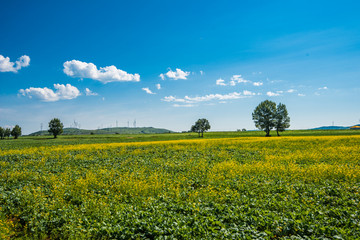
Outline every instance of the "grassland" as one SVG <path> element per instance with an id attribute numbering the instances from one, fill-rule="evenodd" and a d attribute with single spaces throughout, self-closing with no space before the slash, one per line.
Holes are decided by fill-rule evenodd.
<path id="1" fill-rule="evenodd" d="M 281 137 L 264 138 L 262 132 L 249 132 L 207 133 L 204 139 L 199 139 L 193 134 L 176 134 L 115 136 L 63 136 L 58 139 L 24 137 L 16 141 L 12 140 L 0 141 L 0 238 L 11 239 L 166 239 L 360 239 L 360 132 L 346 130 L 342 131 L 287 131 Z"/>

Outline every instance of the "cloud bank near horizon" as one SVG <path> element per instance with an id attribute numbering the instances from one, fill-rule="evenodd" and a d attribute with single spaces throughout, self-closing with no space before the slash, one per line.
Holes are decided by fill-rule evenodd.
<path id="1" fill-rule="evenodd" d="M 250 97 L 258 94 L 255 93 L 247 90 L 242 91 L 244 92 L 234 92 L 226 94 L 210 94 L 202 96 L 192 97 L 186 96 L 183 98 L 178 98 L 171 95 L 170 96 L 166 96 L 161 100 L 167 102 L 184 103 L 191 104 L 195 103 L 204 102 L 215 100 L 221 101 L 237 99 Z"/>

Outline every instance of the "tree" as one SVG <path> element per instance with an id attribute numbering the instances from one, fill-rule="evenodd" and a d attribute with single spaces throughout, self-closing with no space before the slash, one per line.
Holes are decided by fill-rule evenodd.
<path id="1" fill-rule="evenodd" d="M 4 133 L 4 137 L 8 137 L 9 138 L 11 134 L 11 132 L 10 128 L 5 128 Z"/>
<path id="2" fill-rule="evenodd" d="M 193 124 L 190 131 L 193 132 L 197 132 L 199 135 L 199 137 L 203 137 L 203 133 L 210 129 L 211 127 L 208 120 L 204 118 L 200 119 L 198 119 L 195 124 L 194 126 Z"/>
<path id="3" fill-rule="evenodd" d="M 57 118 L 53 118 L 49 123 L 49 128 L 48 132 L 53 134 L 55 139 L 56 137 L 57 139 L 57 135 L 59 135 L 63 133 L 63 125 L 59 119 Z"/>
<path id="4" fill-rule="evenodd" d="M 280 136 L 279 133 L 280 132 L 285 131 L 285 129 L 290 127 L 290 118 L 288 115 L 287 109 L 285 104 L 279 103 L 277 107 L 276 113 L 275 124 L 275 128 L 277 132 L 277 135 Z"/>
<path id="5" fill-rule="evenodd" d="M 268 100 L 265 100 L 258 105 L 252 114 L 252 118 L 254 121 L 257 128 L 266 132 L 266 137 L 270 136 L 270 130 L 275 127 L 276 107 L 276 103 Z"/>
<path id="6" fill-rule="evenodd" d="M 13 135 L 15 140 L 16 138 L 17 140 L 18 136 L 21 136 L 21 127 L 18 125 L 14 125 L 16 126 L 12 129 L 11 133 L 12 137 Z"/>
<path id="7" fill-rule="evenodd" d="M 0 139 L 3 139 L 4 137 L 4 130 L 1 126 L 0 128 Z"/>

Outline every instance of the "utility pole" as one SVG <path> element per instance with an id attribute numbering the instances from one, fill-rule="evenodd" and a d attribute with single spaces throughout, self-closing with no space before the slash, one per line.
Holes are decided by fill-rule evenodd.
<path id="1" fill-rule="evenodd" d="M 133 123 L 134 128 L 136 128 L 136 118 Z"/>

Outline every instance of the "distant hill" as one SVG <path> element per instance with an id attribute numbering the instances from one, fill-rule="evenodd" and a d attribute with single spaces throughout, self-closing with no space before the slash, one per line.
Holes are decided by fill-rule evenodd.
<path id="1" fill-rule="evenodd" d="M 351 127 L 337 126 L 324 126 L 320 127 L 311 129 L 309 130 L 341 130 L 348 129 Z"/>
<path id="2" fill-rule="evenodd" d="M 117 127 L 112 128 L 106 128 L 94 130 L 90 130 L 74 128 L 64 128 L 63 131 L 63 135 L 80 135 L 99 134 L 149 134 L 168 133 L 172 133 L 173 131 L 166 129 L 157 128 L 149 127 L 138 127 L 134 128 L 122 127 Z M 48 131 L 44 130 L 45 131 L 39 131 L 29 134 L 29 136 L 37 136 L 50 135 Z"/>

